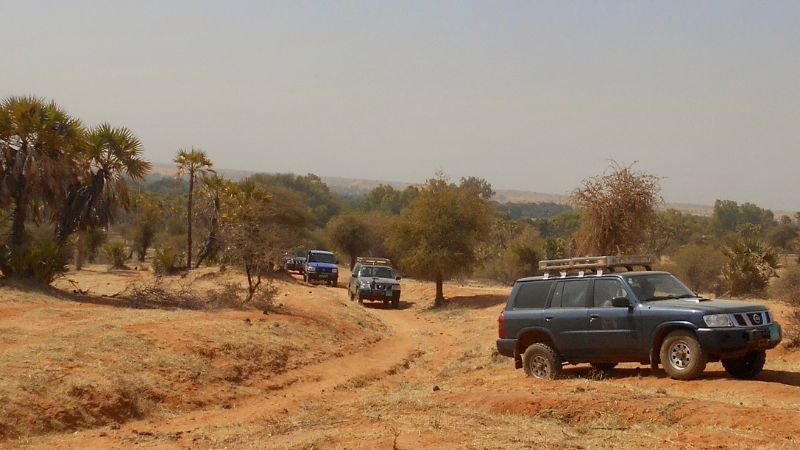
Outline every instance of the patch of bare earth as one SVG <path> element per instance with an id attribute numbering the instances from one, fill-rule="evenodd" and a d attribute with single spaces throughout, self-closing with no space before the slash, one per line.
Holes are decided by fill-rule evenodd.
<path id="1" fill-rule="evenodd" d="M 444 289 L 450 300 L 443 309 L 430 310 L 433 285 L 404 279 L 402 308 L 394 311 L 379 304 L 358 307 L 347 302 L 345 289 L 303 288 L 308 297 L 298 301 L 349 312 L 347 317 L 329 314 L 327 325 L 336 330 L 374 321 L 385 325 L 384 339 L 342 347 L 340 357 L 305 364 L 270 377 L 249 377 L 248 393 L 232 392 L 229 402 L 157 413 L 140 420 L 131 420 L 117 429 L 105 427 L 32 439 L 29 445 L 46 447 L 163 448 L 339 448 L 346 449 L 487 448 L 682 448 L 798 448 L 800 441 L 800 353 L 781 347 L 769 352 L 766 369 L 756 380 L 746 381 L 728 378 L 719 364 L 710 364 L 706 374 L 696 381 L 680 382 L 666 378 L 663 372 L 627 363 L 603 378 L 589 372 L 588 366 L 567 367 L 564 380 L 534 381 L 513 368 L 513 362 L 495 353 L 496 319 L 509 292 L 508 287 L 448 284 Z M 232 340 L 244 342 L 247 335 L 237 328 L 229 328 Z M 770 303 L 779 321 L 788 312 L 782 305 Z M 202 395 L 198 391 L 183 391 L 187 399 Z M 179 332 L 169 342 L 179 342 Z"/>

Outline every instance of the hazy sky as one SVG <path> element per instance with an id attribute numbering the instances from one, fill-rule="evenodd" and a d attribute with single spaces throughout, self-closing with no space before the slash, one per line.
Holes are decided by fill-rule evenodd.
<path id="1" fill-rule="evenodd" d="M 611 157 L 664 177 L 664 195 L 668 201 L 708 203 L 720 197 L 794 211 L 800 208 L 800 1 L 649 2 L 637 1 L 567 2 L 399 2 L 127 1 L 0 1 L 0 96 L 30 94 L 51 98 L 90 125 L 105 121 L 132 128 L 145 144 L 148 159 L 169 163 L 178 147 L 203 147 L 219 167 L 419 182 L 441 169 L 454 178 L 467 175 L 482 176 L 498 187 L 566 194 L 586 177 L 602 172 Z"/>

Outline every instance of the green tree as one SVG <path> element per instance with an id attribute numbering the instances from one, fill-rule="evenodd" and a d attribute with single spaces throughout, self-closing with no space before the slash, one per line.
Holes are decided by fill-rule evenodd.
<path id="1" fill-rule="evenodd" d="M 128 191 L 127 179 L 142 180 L 151 167 L 150 163 L 141 157 L 142 147 L 138 138 L 127 128 L 116 128 L 105 123 L 89 131 L 81 153 L 88 166 L 88 172 L 71 185 L 60 214 L 58 230 L 58 241 L 63 244 L 73 232 L 78 231 L 78 242 L 76 256 L 76 267 L 79 271 L 83 262 L 83 237 L 88 228 L 103 228 L 114 222 L 116 208 L 128 209 L 130 201 Z"/>
<path id="2" fill-rule="evenodd" d="M 673 255 L 672 260 L 675 266 L 675 274 L 689 286 L 693 290 L 699 292 L 709 292 L 716 291 L 722 273 L 722 269 L 726 261 L 724 255 L 718 248 L 705 244 L 689 244 L 682 247 Z"/>
<path id="3" fill-rule="evenodd" d="M 572 192 L 571 198 L 583 216 L 583 223 L 578 235 L 579 250 L 585 254 L 599 255 L 633 253 L 645 250 L 650 233 L 655 229 L 658 222 L 657 208 L 663 201 L 660 195 L 659 180 L 656 176 L 612 163 L 610 173 L 584 180 L 581 187 Z"/>
<path id="4" fill-rule="evenodd" d="M 69 115 L 55 103 L 32 97 L 7 97 L 0 105 L 0 208 L 11 210 L 10 240 L 2 252 L 2 271 L 9 275 L 15 269 L 7 262 L 24 260 L 26 240 L 25 225 L 28 220 L 38 220 L 46 213 L 57 210 L 59 202 L 63 199 L 68 188 L 76 179 L 85 166 L 81 158 L 80 150 L 84 140 L 84 131 L 79 121 Z"/>
<path id="5" fill-rule="evenodd" d="M 337 200 L 330 191 L 329 187 L 323 181 L 319 176 L 313 174 L 309 174 L 305 176 L 290 174 L 266 174 L 260 173 L 249 177 L 251 181 L 261 184 L 268 187 L 281 187 L 290 189 L 299 193 L 304 200 L 304 203 L 313 215 L 317 225 L 323 227 L 333 217 L 338 214 L 341 208 Z"/>
<path id="6" fill-rule="evenodd" d="M 344 253 L 348 256 L 350 263 L 350 268 L 352 271 L 358 256 L 368 256 L 363 254 L 370 246 L 372 230 L 369 223 L 365 220 L 364 216 L 353 213 L 346 213 L 334 217 L 326 226 L 325 233 L 333 244 L 336 249 Z"/>
<path id="7" fill-rule="evenodd" d="M 476 247 L 488 234 L 491 225 L 492 215 L 491 207 L 488 201 L 469 189 L 464 189 L 450 182 L 439 173 L 422 187 L 419 195 L 401 214 L 394 224 L 389 234 L 388 244 L 393 253 L 400 256 L 399 262 L 401 267 L 421 277 L 434 280 L 436 284 L 435 306 L 442 306 L 444 301 L 443 281 L 455 275 L 467 273 L 477 261 Z"/>
<path id="8" fill-rule="evenodd" d="M 191 269 L 192 265 L 192 238 L 193 206 L 193 197 L 196 178 L 204 178 L 208 173 L 213 173 L 212 164 L 205 151 L 193 148 L 189 151 L 182 149 L 178 151 L 174 162 L 177 166 L 177 176 L 181 179 L 184 175 L 188 175 L 189 187 L 187 197 L 187 269 Z"/>

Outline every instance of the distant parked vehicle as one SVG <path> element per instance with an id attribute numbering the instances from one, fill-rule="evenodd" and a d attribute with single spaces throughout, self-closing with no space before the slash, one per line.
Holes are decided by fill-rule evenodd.
<path id="1" fill-rule="evenodd" d="M 288 272 L 296 272 L 302 275 L 305 271 L 306 258 L 307 252 L 303 251 L 298 251 L 292 255 L 288 255 L 284 257 L 284 270 Z"/>
<path id="2" fill-rule="evenodd" d="M 383 301 L 385 305 L 390 303 L 394 309 L 398 308 L 401 292 L 400 277 L 395 274 L 389 259 L 372 257 L 358 257 L 356 261 L 348 287 L 349 296 L 352 301 L 356 300 L 362 304 L 364 300 L 377 301 Z"/>
<path id="3" fill-rule="evenodd" d="M 316 281 L 322 281 L 331 286 L 338 286 L 338 269 L 336 256 L 331 252 L 320 250 L 311 250 L 307 252 L 304 270 L 304 280 L 310 284 Z"/>

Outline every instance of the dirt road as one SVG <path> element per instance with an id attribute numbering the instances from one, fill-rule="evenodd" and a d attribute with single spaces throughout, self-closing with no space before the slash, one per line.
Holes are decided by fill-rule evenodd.
<path id="1" fill-rule="evenodd" d="M 107 427 L 63 435 L 52 435 L 14 444 L 54 448 L 235 448 L 406 448 L 788 448 L 800 448 L 800 356 L 779 347 L 769 353 L 766 371 L 755 381 L 730 380 L 718 364 L 710 364 L 705 376 L 692 382 L 678 382 L 638 365 L 624 365 L 604 379 L 595 379 L 584 366 L 569 368 L 563 381 L 539 381 L 526 378 L 509 360 L 493 353 L 497 316 L 509 289 L 501 287 L 447 285 L 448 306 L 436 311 L 428 309 L 434 286 L 409 280 L 405 281 L 401 310 L 386 309 L 379 304 L 365 306 L 369 314 L 387 326 L 386 337 L 338 357 L 300 367 L 259 383 L 260 393 L 219 407 L 152 419 L 129 422 L 116 429 Z M 326 301 L 349 307 L 344 288 L 313 287 L 307 301 Z"/>

